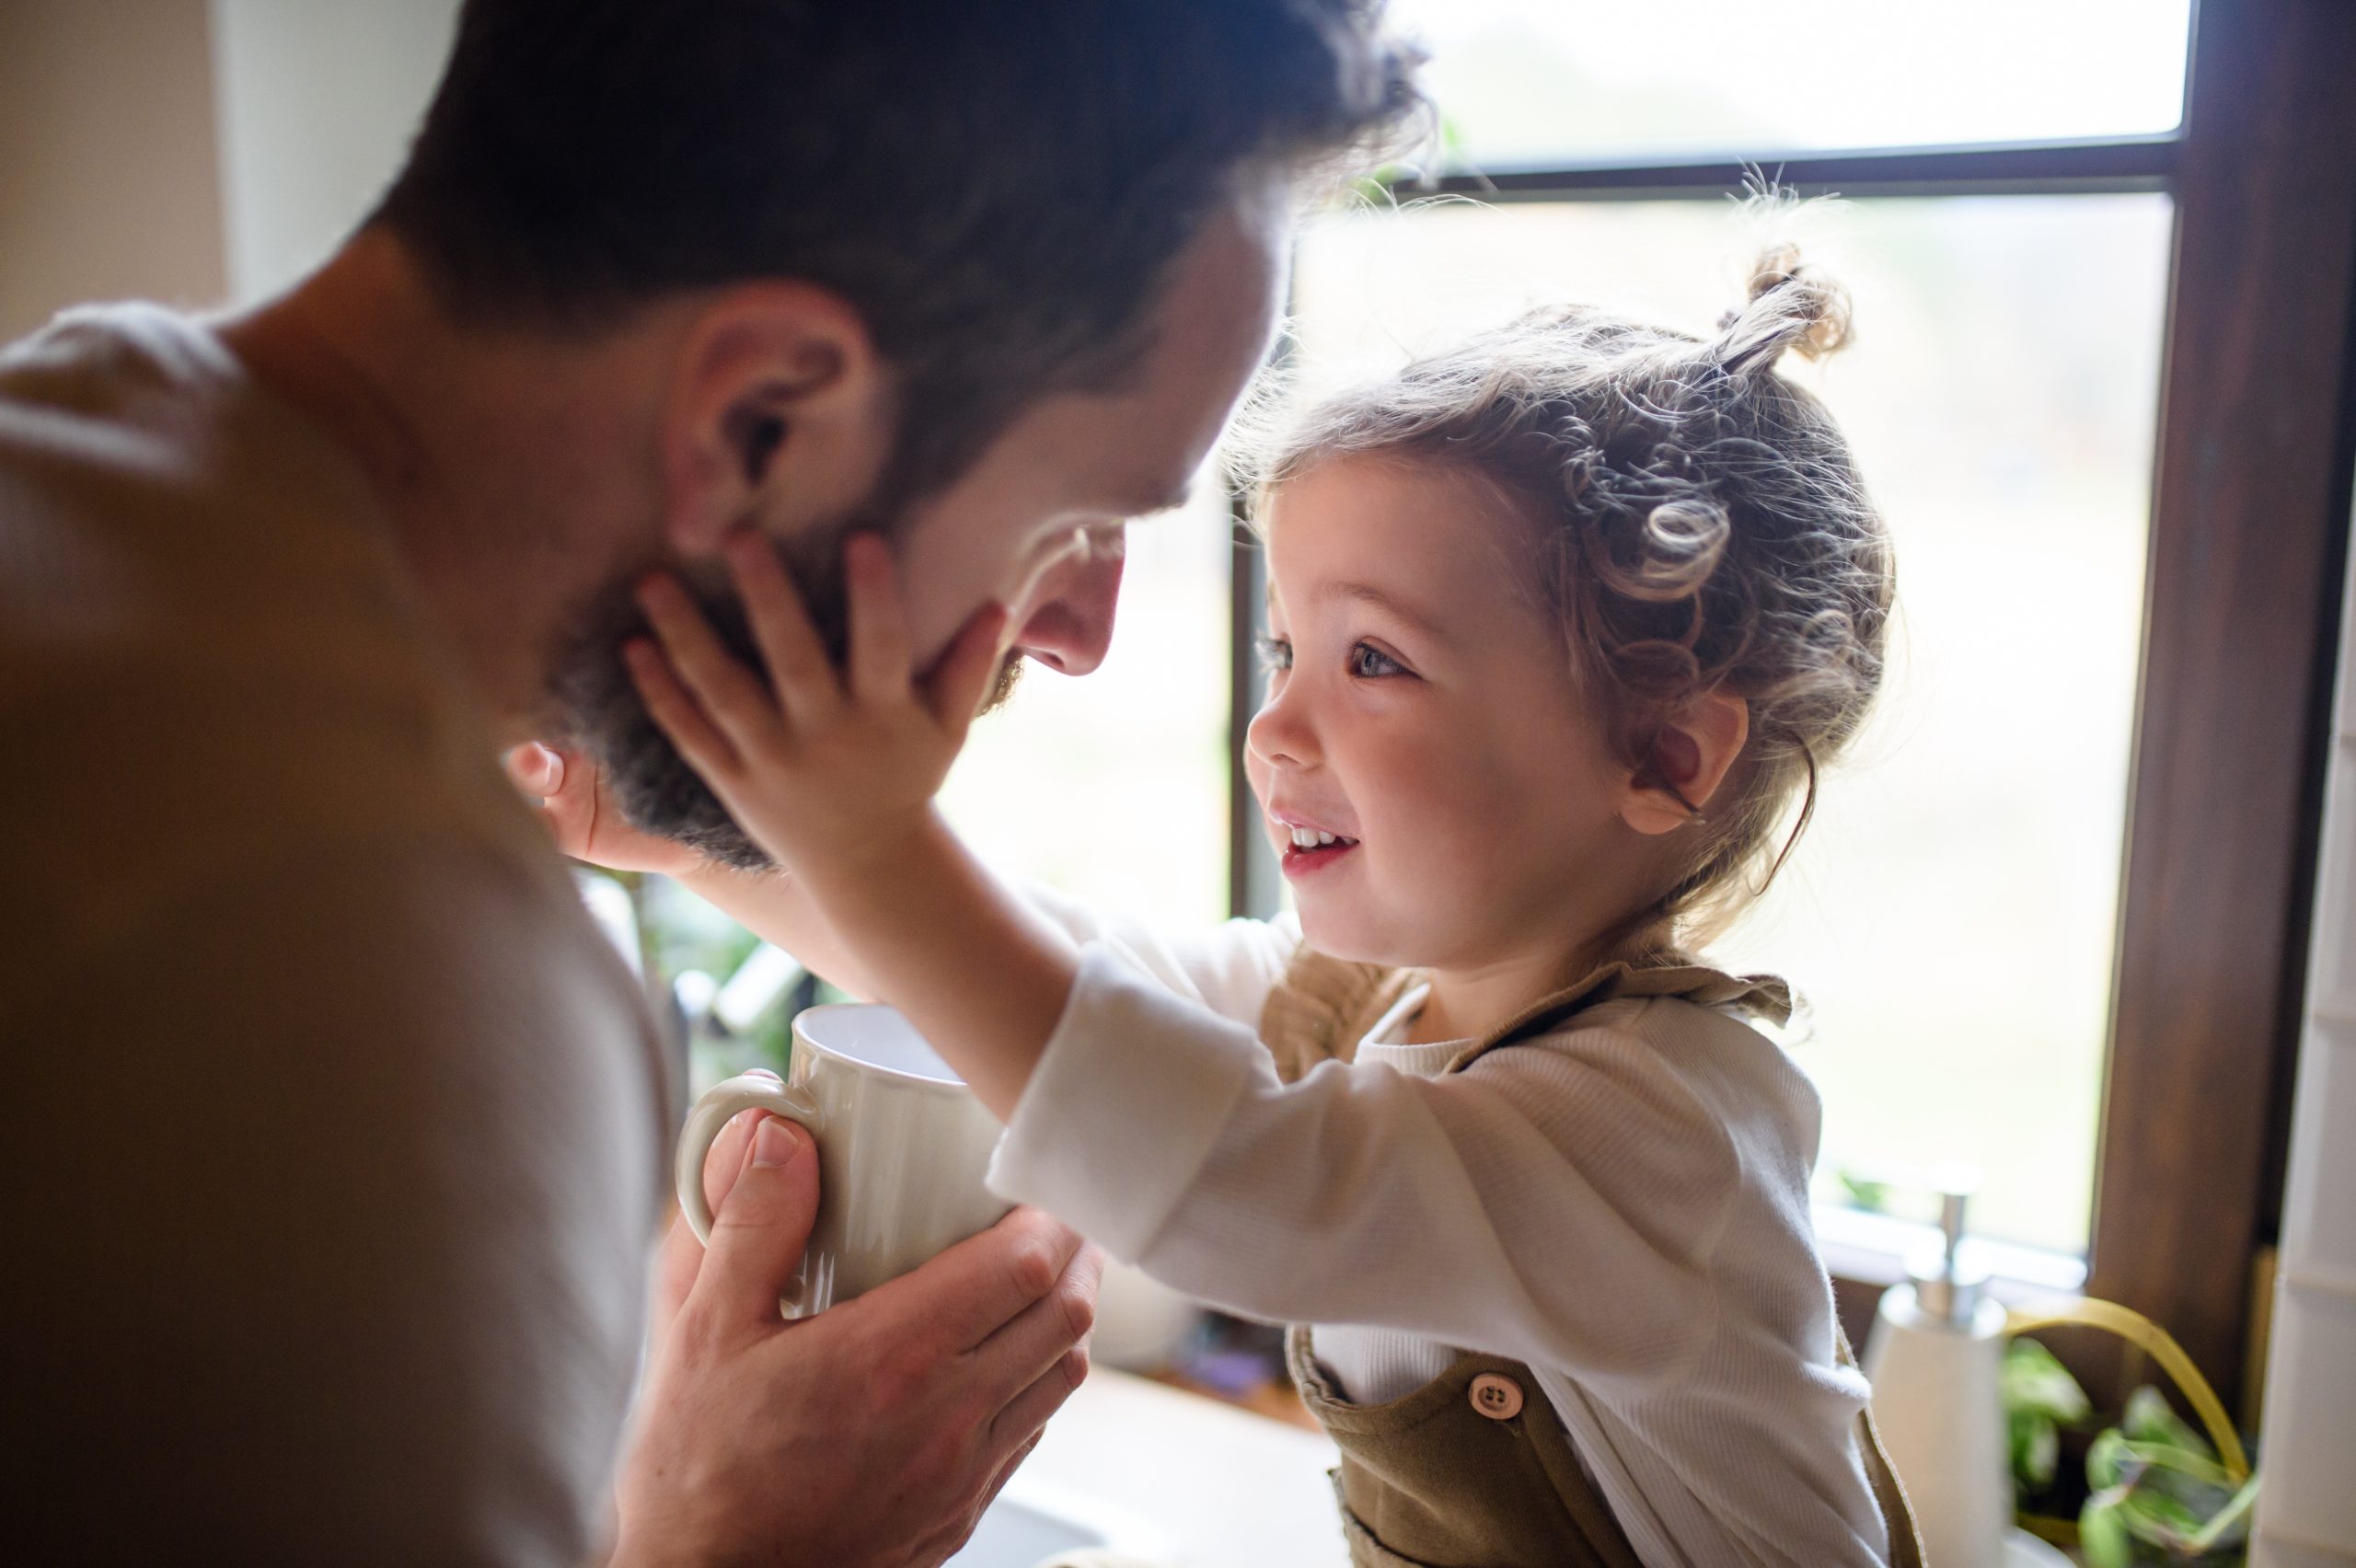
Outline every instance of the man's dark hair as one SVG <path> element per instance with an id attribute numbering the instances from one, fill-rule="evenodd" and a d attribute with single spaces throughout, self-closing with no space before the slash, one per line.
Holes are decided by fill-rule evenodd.
<path id="1" fill-rule="evenodd" d="M 1379 33 L 1380 0 L 466 0 L 453 57 L 406 166 L 373 216 L 415 249 L 445 306 L 464 320 L 593 329 L 664 293 L 788 276 L 831 288 L 856 307 L 900 382 L 900 438 L 881 510 L 923 496 L 956 478 L 1013 417 L 1045 393 L 1113 386 L 1143 350 L 1146 324 L 1172 264 L 1242 167 L 1256 160 L 1307 165 L 1341 156 L 1396 128 L 1415 105 L 1414 54 Z"/>

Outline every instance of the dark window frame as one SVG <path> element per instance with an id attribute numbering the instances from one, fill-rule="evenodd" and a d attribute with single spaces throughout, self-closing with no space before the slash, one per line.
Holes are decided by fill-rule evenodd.
<path id="1" fill-rule="evenodd" d="M 2231 1407 L 2263 1351 L 2262 1277 L 2279 1219 L 2289 1094 L 2303 997 L 2356 438 L 2356 7 L 2342 0 L 2200 0 L 2193 20 L 2184 125 L 2165 135 L 2001 145 L 1831 153 L 1750 160 L 1804 195 L 1832 191 L 1854 197 L 2169 191 L 2176 204 L 2130 806 L 2085 1290 L 2147 1313 L 2175 1334 Z M 1436 189 L 1494 202 L 1715 199 L 1740 189 L 1746 167 L 1715 159 L 1444 177 Z M 1264 588 L 1256 549 L 1239 526 L 1235 557 L 1230 899 L 1238 913 L 1273 909 L 1276 883 L 1241 767 L 1242 725 L 1259 698 L 1251 640 Z M 1895 1259 L 1846 1266 L 1835 1285 L 1852 1336 L 1862 1336 L 1880 1290 L 1897 1276 Z M 2062 1345 L 2101 1396 L 2115 1395 L 2116 1362 L 2087 1341 Z"/>

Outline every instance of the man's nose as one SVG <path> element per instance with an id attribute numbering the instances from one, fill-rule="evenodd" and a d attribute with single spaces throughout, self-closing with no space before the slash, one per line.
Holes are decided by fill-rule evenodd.
<path id="1" fill-rule="evenodd" d="M 1125 558 L 1123 548 L 1115 545 L 1091 547 L 1085 556 L 1063 571 L 1043 603 L 1023 624 L 1012 645 L 1015 651 L 1068 675 L 1085 675 L 1102 665 L 1113 635 Z"/>

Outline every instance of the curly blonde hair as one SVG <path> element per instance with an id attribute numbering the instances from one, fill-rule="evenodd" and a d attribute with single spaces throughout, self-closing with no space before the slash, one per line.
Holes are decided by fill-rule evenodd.
<path id="1" fill-rule="evenodd" d="M 1852 332 L 1847 293 L 1777 245 L 1755 262 L 1745 303 L 1707 340 L 1578 306 L 1543 309 L 1308 409 L 1271 442 L 1256 465 L 1260 496 L 1334 456 L 1369 454 L 1445 465 L 1496 487 L 1532 525 L 1534 587 L 1563 628 L 1571 668 L 1627 767 L 1648 773 L 1663 728 L 1698 698 L 1726 691 L 1748 703 L 1750 737 L 1706 815 L 1699 813 L 1673 882 L 1619 934 L 1682 942 L 1711 934 L 1773 881 L 1814 813 L 1819 772 L 1857 736 L 1882 679 L 1895 574 L 1888 531 L 1866 495 L 1846 443 L 1819 400 L 1773 370 L 1786 350 L 1813 358 L 1839 348 Z"/>

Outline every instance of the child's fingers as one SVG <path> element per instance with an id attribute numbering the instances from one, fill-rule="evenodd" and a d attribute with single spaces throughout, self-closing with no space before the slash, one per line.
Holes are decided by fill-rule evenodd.
<path id="1" fill-rule="evenodd" d="M 817 723 L 830 716 L 842 701 L 841 683 L 808 615 L 800 594 L 767 537 L 747 529 L 732 537 L 725 548 L 733 577 L 744 604 L 752 633 L 766 663 L 777 699 L 791 720 L 801 726 Z"/>
<path id="2" fill-rule="evenodd" d="M 896 574 L 886 546 L 875 535 L 855 535 L 845 546 L 845 571 L 849 600 L 849 686 L 855 698 L 864 703 L 884 704 L 906 700 L 910 689 L 913 654 Z"/>
<path id="3" fill-rule="evenodd" d="M 925 701 L 931 717 L 943 732 L 961 744 L 998 671 L 1000 656 L 999 642 L 1009 616 L 1004 605 L 992 602 L 975 613 L 947 650 L 926 682 Z"/>
<path id="4" fill-rule="evenodd" d="M 735 771 L 742 762 L 739 754 L 720 730 L 711 723 L 676 677 L 663 652 L 648 640 L 633 638 L 623 644 L 624 662 L 649 715 L 690 765 L 709 778 L 713 772 Z"/>
<path id="5" fill-rule="evenodd" d="M 761 682 L 725 648 L 683 587 L 667 576 L 657 574 L 641 583 L 637 597 L 667 659 L 670 672 L 738 756 L 754 753 L 777 728 L 777 706 Z"/>

